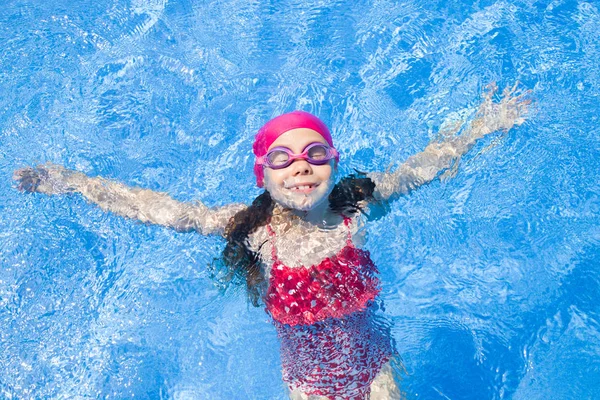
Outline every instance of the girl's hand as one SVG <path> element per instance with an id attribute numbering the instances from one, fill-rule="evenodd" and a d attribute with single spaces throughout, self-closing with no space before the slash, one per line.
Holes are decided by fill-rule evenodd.
<path id="1" fill-rule="evenodd" d="M 511 88 L 507 87 L 502 94 L 502 98 L 498 104 L 493 101 L 493 97 L 499 89 L 495 83 L 488 86 L 488 90 L 484 97 L 484 101 L 478 110 L 476 118 L 472 124 L 472 134 L 474 139 L 478 139 L 488 134 L 499 130 L 506 131 L 510 130 L 515 125 L 520 125 L 525 121 L 531 102 L 531 100 L 525 98 L 531 91 L 523 91 L 518 88 L 519 82 Z"/>
<path id="2" fill-rule="evenodd" d="M 33 167 L 28 167 L 16 170 L 13 175 L 13 179 L 18 183 L 17 187 L 19 191 L 28 192 L 37 192 L 51 195 L 68 193 L 74 191 L 73 180 L 77 172 L 68 170 L 61 166 L 49 163 Z"/>

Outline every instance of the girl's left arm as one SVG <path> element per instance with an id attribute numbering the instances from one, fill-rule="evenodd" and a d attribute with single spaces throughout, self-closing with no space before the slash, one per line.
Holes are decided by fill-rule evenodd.
<path id="1" fill-rule="evenodd" d="M 374 199 L 380 201 L 392 200 L 434 180 L 441 171 L 449 169 L 482 137 L 499 130 L 509 131 L 514 125 L 521 125 L 524 121 L 530 101 L 523 97 L 528 93 L 516 93 L 516 86 L 503 92 L 503 97 L 499 103 L 493 102 L 492 98 L 497 88 L 493 85 L 484 97 L 484 101 L 480 107 L 475 118 L 463 134 L 447 138 L 441 141 L 431 142 L 422 152 L 409 157 L 394 173 L 385 173 L 377 172 L 368 174 L 375 184 Z"/>
<path id="2" fill-rule="evenodd" d="M 99 177 L 90 177 L 78 171 L 67 169 L 59 165 L 48 164 L 24 168 L 15 171 L 13 179 L 18 182 L 18 189 L 25 192 L 36 192 L 50 195 L 73 194 L 79 194 L 105 211 L 109 211 L 120 216 L 147 223 L 160 225 L 180 231 L 195 231 L 204 235 L 215 234 L 223 235 L 230 220 L 236 213 L 246 208 L 244 204 L 231 204 L 220 207 L 210 208 L 200 202 L 188 203 L 175 200 L 166 193 L 135 187 L 128 186 L 122 183 Z"/>

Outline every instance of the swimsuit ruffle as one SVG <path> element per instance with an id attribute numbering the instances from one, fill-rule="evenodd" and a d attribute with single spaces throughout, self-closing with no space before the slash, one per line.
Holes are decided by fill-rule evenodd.
<path id="1" fill-rule="evenodd" d="M 369 302 L 375 299 L 379 291 L 379 281 L 376 276 L 377 270 L 370 258 L 368 252 L 351 246 L 346 246 L 335 256 L 326 259 L 316 266 L 291 268 L 284 265 L 280 262 L 276 261 L 271 271 L 270 283 L 265 300 L 267 310 L 275 320 L 281 323 L 291 325 L 309 325 L 330 318 L 340 318 L 367 308 Z"/>

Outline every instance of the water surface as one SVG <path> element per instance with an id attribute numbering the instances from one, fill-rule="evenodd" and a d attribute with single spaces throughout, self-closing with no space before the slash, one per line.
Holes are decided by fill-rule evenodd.
<path id="1" fill-rule="evenodd" d="M 15 190 L 10 179 L 15 168 L 51 161 L 86 173 L 166 192 L 183 201 L 200 200 L 210 206 L 250 201 L 260 192 L 253 184 L 251 146 L 254 133 L 268 118 L 297 108 L 316 113 L 328 123 L 342 157 L 342 172 L 383 170 L 422 150 L 444 124 L 471 119 L 486 85 L 496 81 L 501 88 L 520 80 L 535 102 L 529 122 L 508 134 L 496 134 L 476 146 L 461 162 L 458 174 L 451 180 L 433 183 L 395 202 L 388 215 L 370 224 L 366 246 L 382 272 L 384 312 L 394 324 L 393 334 L 407 370 L 401 385 L 411 399 L 591 399 L 600 397 L 600 232 L 599 209 L 600 131 L 598 127 L 600 88 L 600 11 L 596 2 L 572 1 L 252 1 L 121 0 L 63 1 L 7 0 L 0 15 L 0 389 L 1 398 L 79 398 L 284 399 L 276 333 L 263 310 L 247 305 L 243 290 L 219 291 L 206 267 L 223 249 L 223 241 L 136 223 L 107 214 L 77 196 L 22 195 Z"/>

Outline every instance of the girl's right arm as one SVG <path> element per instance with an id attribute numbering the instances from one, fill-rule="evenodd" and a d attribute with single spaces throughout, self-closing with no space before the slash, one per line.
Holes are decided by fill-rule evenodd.
<path id="1" fill-rule="evenodd" d="M 217 208 L 209 208 L 200 202 L 192 203 L 186 203 L 180 202 L 163 193 L 140 188 L 131 187 L 99 177 L 90 177 L 80 172 L 66 169 L 60 166 L 52 164 L 46 164 L 33 168 L 29 167 L 15 171 L 13 178 L 19 183 L 18 188 L 23 191 L 44 193 L 50 195 L 56 194 L 79 193 L 91 202 L 96 204 L 105 211 L 110 211 L 118 215 L 148 223 L 156 224 L 182 231 L 196 231 L 202 234 L 223 234 L 230 219 L 238 212 L 247 207 L 242 204 L 232 204 Z"/>
<path id="2" fill-rule="evenodd" d="M 476 118 L 468 126 L 463 134 L 446 138 L 440 141 L 431 142 L 423 151 L 408 158 L 396 171 L 389 173 L 374 172 L 367 174 L 375 184 L 375 199 L 382 201 L 392 200 L 434 180 L 444 170 L 452 172 L 460 159 L 478 140 L 491 133 L 502 130 L 507 132 L 516 125 L 520 125 L 525 121 L 530 101 L 524 97 L 528 92 L 521 92 L 517 90 L 517 85 L 504 91 L 502 100 L 497 103 L 492 100 L 497 89 L 496 85 L 492 85 L 479 108 Z"/>

